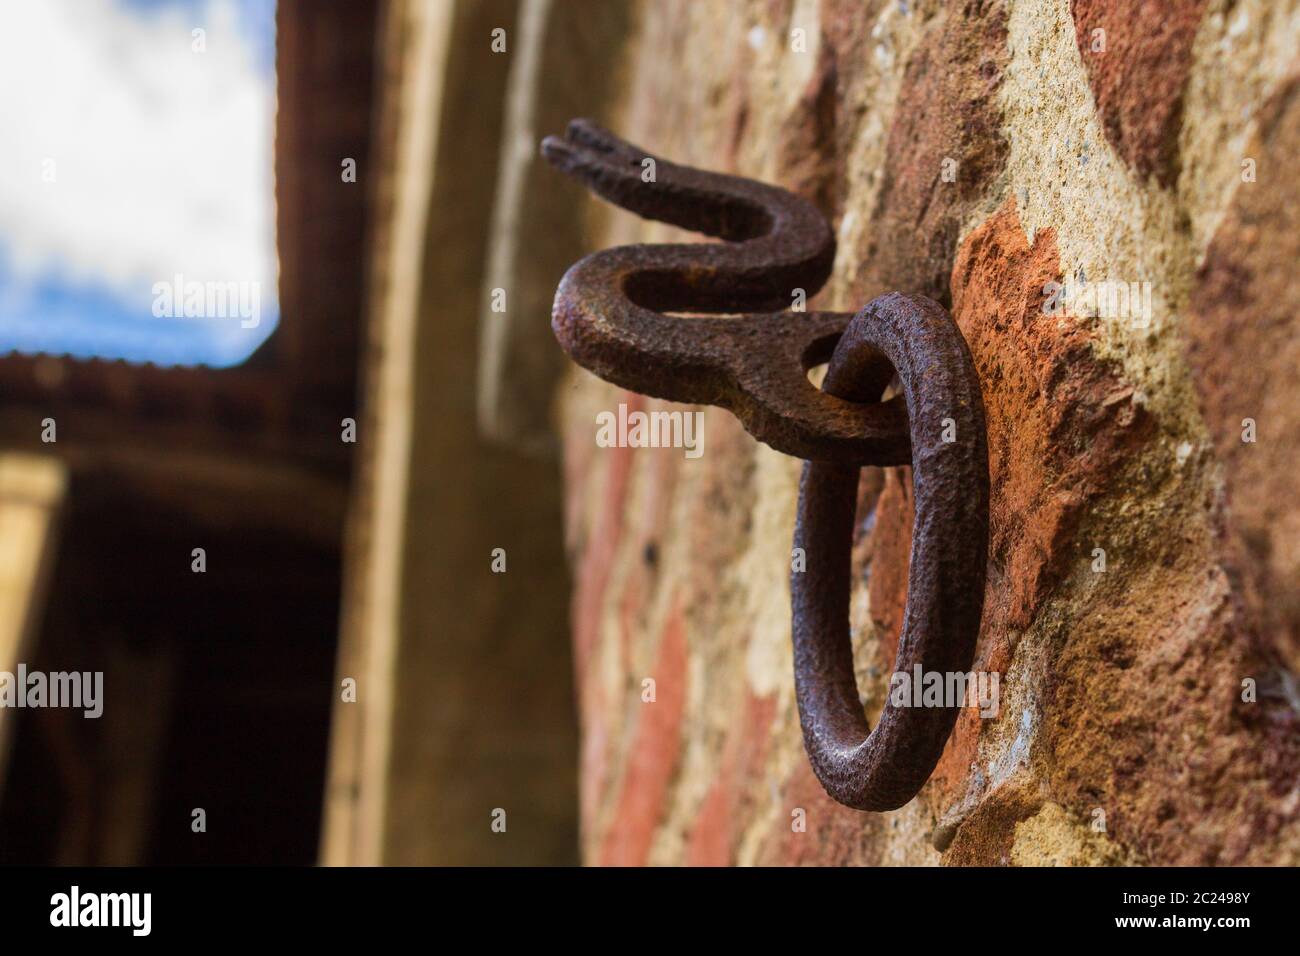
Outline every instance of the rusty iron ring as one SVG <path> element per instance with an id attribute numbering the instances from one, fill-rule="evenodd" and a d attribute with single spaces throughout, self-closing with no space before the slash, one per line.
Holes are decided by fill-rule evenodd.
<path id="1" fill-rule="evenodd" d="M 987 559 L 989 482 L 984 412 L 978 379 L 964 338 L 946 310 L 928 298 L 894 293 L 877 298 L 853 318 L 834 351 L 823 389 L 856 402 L 878 399 L 886 384 L 872 369 L 876 350 L 884 354 L 898 372 L 910 422 L 914 519 L 906 605 L 894 673 L 967 673 L 971 668 L 982 612 Z M 859 810 L 881 811 L 901 807 L 919 792 L 940 758 L 961 706 L 896 706 L 888 699 L 875 730 L 868 726 L 857 690 L 849 634 L 850 558 L 860 469 L 832 463 L 806 462 L 802 476 L 794 544 L 805 551 L 807 571 L 791 574 L 796 693 L 806 749 L 818 779 L 835 800 Z"/>
<path id="2" fill-rule="evenodd" d="M 808 381 L 806 370 L 825 361 L 852 314 L 831 312 L 747 312 L 789 308 L 796 288 L 812 296 L 828 278 L 836 250 L 833 232 L 814 205 L 784 190 L 750 180 L 685 167 L 654 156 L 585 120 L 573 120 L 563 138 L 547 137 L 541 145 L 544 158 L 606 199 L 637 214 L 727 240 L 723 243 L 632 245 L 596 252 L 569 268 L 557 291 L 551 323 L 558 341 L 573 360 L 611 383 L 648 395 L 684 403 L 717 405 L 733 412 L 752 436 L 793 457 L 859 464 L 905 464 L 909 459 L 906 414 L 901 401 L 858 405 L 818 390 Z M 676 310 L 717 316 L 697 319 L 667 314 Z M 868 360 L 883 369 L 882 358 Z M 653 182 L 643 178 L 653 168 Z"/>

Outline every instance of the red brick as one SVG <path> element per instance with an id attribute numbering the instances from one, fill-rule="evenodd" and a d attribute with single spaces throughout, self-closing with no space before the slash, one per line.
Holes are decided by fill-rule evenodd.
<path id="1" fill-rule="evenodd" d="M 879 294 L 895 290 L 925 294 L 947 305 L 949 298 L 949 279 L 962 221 L 1006 164 L 1007 148 L 996 98 L 1008 57 L 1005 8 L 999 0 L 947 4 L 928 26 L 907 64 L 889 132 L 883 179 L 866 249 L 853 251 L 863 263 L 866 281 L 857 298 L 863 303 Z M 942 175 L 944 160 L 957 161 L 955 182 L 944 182 Z"/>
<path id="2" fill-rule="evenodd" d="M 757 697 L 747 693 L 740 719 L 733 724 L 722 750 L 717 777 L 697 811 L 686 846 L 685 863 L 691 866 L 723 866 L 733 863 L 736 846 L 743 824 L 752 812 L 755 799 L 762 796 L 761 787 L 755 793 L 755 786 L 760 783 L 770 738 L 772 718 L 775 712 L 774 696 Z"/>
<path id="3" fill-rule="evenodd" d="M 1178 178 L 1177 142 L 1183 114 L 1185 89 L 1192 62 L 1192 47 L 1205 6 L 1204 0 L 1071 0 L 1078 49 L 1085 65 L 1106 137 L 1122 158 L 1144 179 L 1154 175 L 1160 184 L 1168 187 Z M 1093 30 L 1105 30 L 1105 52 L 1093 52 Z"/>
<path id="4" fill-rule="evenodd" d="M 1220 518 L 1234 588 L 1247 607 L 1256 630 L 1293 672 L 1300 671 L 1300 503 L 1294 490 L 1300 470 L 1300 286 L 1294 278 L 1300 254 L 1300 189 L 1294 174 L 1295 157 L 1300 153 L 1300 79 L 1292 78 L 1259 111 L 1259 134 L 1245 151 L 1257 164 L 1257 182 L 1240 184 L 1200 269 L 1183 328 L 1202 412 L 1224 472 L 1226 496 Z M 1256 421 L 1257 442 L 1242 443 L 1242 419 Z"/>
<path id="5" fill-rule="evenodd" d="M 598 639 L 604 602 L 614 557 L 623 532 L 625 507 L 635 449 L 623 447 L 600 449 L 609 458 L 602 501 L 590 539 L 584 545 L 575 575 L 574 614 L 574 645 L 576 674 L 580 684 L 585 674 L 588 660 Z M 645 397 L 629 392 L 620 393 L 619 401 L 627 403 L 629 412 L 642 409 Z M 571 445 L 595 441 L 594 423 L 590 434 L 579 434 Z M 575 514 L 580 510 L 570 503 L 569 514 Z"/>
<path id="6" fill-rule="evenodd" d="M 661 818 L 673 773 L 680 754 L 682 721 L 685 707 L 687 650 L 684 619 L 679 609 L 674 607 L 662 635 L 656 667 L 652 676 L 656 682 L 656 701 L 641 704 L 626 754 L 626 763 L 614 816 L 601 848 L 599 863 L 610 866 L 645 866 L 656 828 Z"/>
<path id="7" fill-rule="evenodd" d="M 989 587 L 986 596 L 985 633 L 1029 626 L 1044 598 L 1070 562 L 1082 558 L 1073 533 L 1088 504 L 1115 476 L 1117 469 L 1153 432 L 1153 421 L 1133 399 L 1134 390 L 1114 365 L 1096 359 L 1091 346 L 1092 334 L 1084 324 L 1067 315 L 1044 316 L 1044 285 L 1062 278 L 1053 229 L 1041 230 L 1029 245 L 1012 199 L 966 238 L 953 269 L 953 314 L 969 345 L 984 393 L 991 475 Z"/>

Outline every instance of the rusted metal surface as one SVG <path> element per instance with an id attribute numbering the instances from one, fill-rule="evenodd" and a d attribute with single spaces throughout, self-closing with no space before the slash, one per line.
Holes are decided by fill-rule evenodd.
<path id="1" fill-rule="evenodd" d="M 861 810 L 895 809 L 915 796 L 935 768 L 961 704 L 886 707 L 874 731 L 867 723 L 856 685 L 848 630 L 849 574 L 859 466 L 912 464 L 915 513 L 908 594 L 895 672 L 949 675 L 970 671 L 982 610 L 987 557 L 989 480 L 984 415 L 978 380 L 963 336 L 943 307 L 927 298 L 893 293 L 878 298 L 857 314 L 758 310 L 788 306 L 797 288 L 812 296 L 827 279 L 834 255 L 834 236 L 815 206 L 779 188 L 668 163 L 582 120 L 571 122 L 564 139 L 549 137 L 542 143 L 545 158 L 607 199 L 638 214 L 727 240 L 723 244 L 633 245 L 602 251 L 582 259 L 567 272 L 556 295 L 552 325 L 558 340 L 573 360 L 614 384 L 663 399 L 722 406 L 734 412 L 753 436 L 779 450 L 805 459 L 794 544 L 805 550 L 806 570 L 791 575 L 796 690 L 806 749 L 819 780 L 835 800 Z M 811 385 L 806 370 L 831 358 L 822 391 Z M 902 394 L 880 401 L 897 372 Z"/>
<path id="2" fill-rule="evenodd" d="M 628 144 L 587 121 L 574 120 L 563 139 L 548 136 L 541 146 L 546 159 L 605 198 L 640 215 L 727 240 L 716 244 L 631 245 L 598 252 L 579 261 L 564 276 L 555 299 L 552 327 L 561 345 L 576 362 L 610 382 L 647 395 L 685 403 L 710 404 L 730 409 L 754 437 L 785 453 L 803 458 L 862 464 L 903 464 L 909 461 L 906 414 L 901 400 L 859 405 L 819 391 L 809 382 L 805 370 L 825 361 L 851 315 L 831 312 L 750 311 L 788 309 L 798 288 L 810 298 L 826 281 L 835 255 L 834 236 L 815 206 L 781 189 L 752 181 L 676 165 Z M 718 317 L 672 317 L 665 312 L 713 313 Z M 653 160 L 654 182 L 646 182 L 648 159 Z"/>
<path id="3" fill-rule="evenodd" d="M 823 388 L 839 396 L 864 401 L 879 397 L 883 385 L 862 372 L 878 349 L 896 368 L 909 415 L 912 449 L 914 516 L 907 599 L 894 673 L 948 675 L 970 671 L 982 612 L 988 543 L 988 463 L 984 415 L 978 380 L 965 341 L 945 309 L 925 297 L 894 293 L 879 297 L 854 317 L 836 348 Z M 791 575 L 796 690 L 805 745 L 815 772 L 831 797 L 860 810 L 889 810 L 903 805 L 919 791 L 938 762 L 960 706 L 897 706 L 888 701 L 874 731 L 867 724 L 855 682 L 849 634 L 850 559 L 859 469 L 831 463 L 807 462 L 801 484 L 794 545 L 805 550 L 807 571 Z"/>

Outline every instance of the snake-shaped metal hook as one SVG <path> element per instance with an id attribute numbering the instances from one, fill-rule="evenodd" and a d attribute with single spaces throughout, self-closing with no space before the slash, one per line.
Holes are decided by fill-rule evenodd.
<path id="1" fill-rule="evenodd" d="M 874 730 L 868 726 L 856 686 L 848 631 L 849 573 L 859 467 L 912 464 L 915 511 L 908 592 L 894 673 L 969 674 L 982 612 L 988 542 L 988 466 L 983 405 L 973 362 L 959 329 L 941 305 L 922 296 L 894 293 L 877 298 L 859 313 L 771 311 L 789 305 L 797 288 L 811 297 L 828 278 L 836 250 L 832 230 L 812 204 L 777 187 L 669 163 L 619 139 L 589 121 L 575 120 L 563 139 L 548 137 L 541 146 L 546 158 L 603 197 L 635 213 L 727 240 L 718 244 L 631 245 L 598 252 L 572 266 L 557 290 L 552 325 L 559 343 L 575 361 L 613 384 L 672 401 L 718 405 L 732 411 L 752 435 L 780 451 L 805 458 L 794 541 L 806 554 L 806 571 L 792 573 L 795 684 L 804 740 L 814 771 L 832 798 L 862 811 L 894 809 L 914 797 L 937 764 L 963 702 L 946 699 L 935 707 L 888 701 Z M 807 370 L 831 358 L 822 390 L 809 383 Z M 902 394 L 879 401 L 897 372 Z"/>

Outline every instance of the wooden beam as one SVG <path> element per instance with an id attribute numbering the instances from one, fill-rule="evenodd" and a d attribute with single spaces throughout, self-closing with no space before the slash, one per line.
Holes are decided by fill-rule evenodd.
<path id="1" fill-rule="evenodd" d="M 392 687 L 399 631 L 401 568 L 406 529 L 406 486 L 410 453 L 414 356 L 428 215 L 439 137 L 444 72 L 455 10 L 451 0 L 397 0 L 389 6 L 384 42 L 385 69 L 380 89 L 382 120 L 392 135 L 380 137 L 375 173 L 387 181 L 379 187 L 380 223 L 376 230 L 370 310 L 375 322 L 370 342 L 375 364 L 367 369 L 359 472 L 345 555 L 345 587 L 337 687 L 348 677 L 358 681 L 357 703 L 336 702 L 323 816 L 321 862 L 326 865 L 377 865 L 382 862 L 393 696 Z"/>
<path id="2" fill-rule="evenodd" d="M 38 623 L 44 606 L 50 570 L 56 549 L 58 519 L 66 498 L 67 474 L 61 462 L 52 457 L 0 452 L 0 671 L 15 674 L 19 662 L 28 660 L 33 650 Z M 0 708 L 0 791 L 3 787 L 13 718 L 5 708 Z"/>

